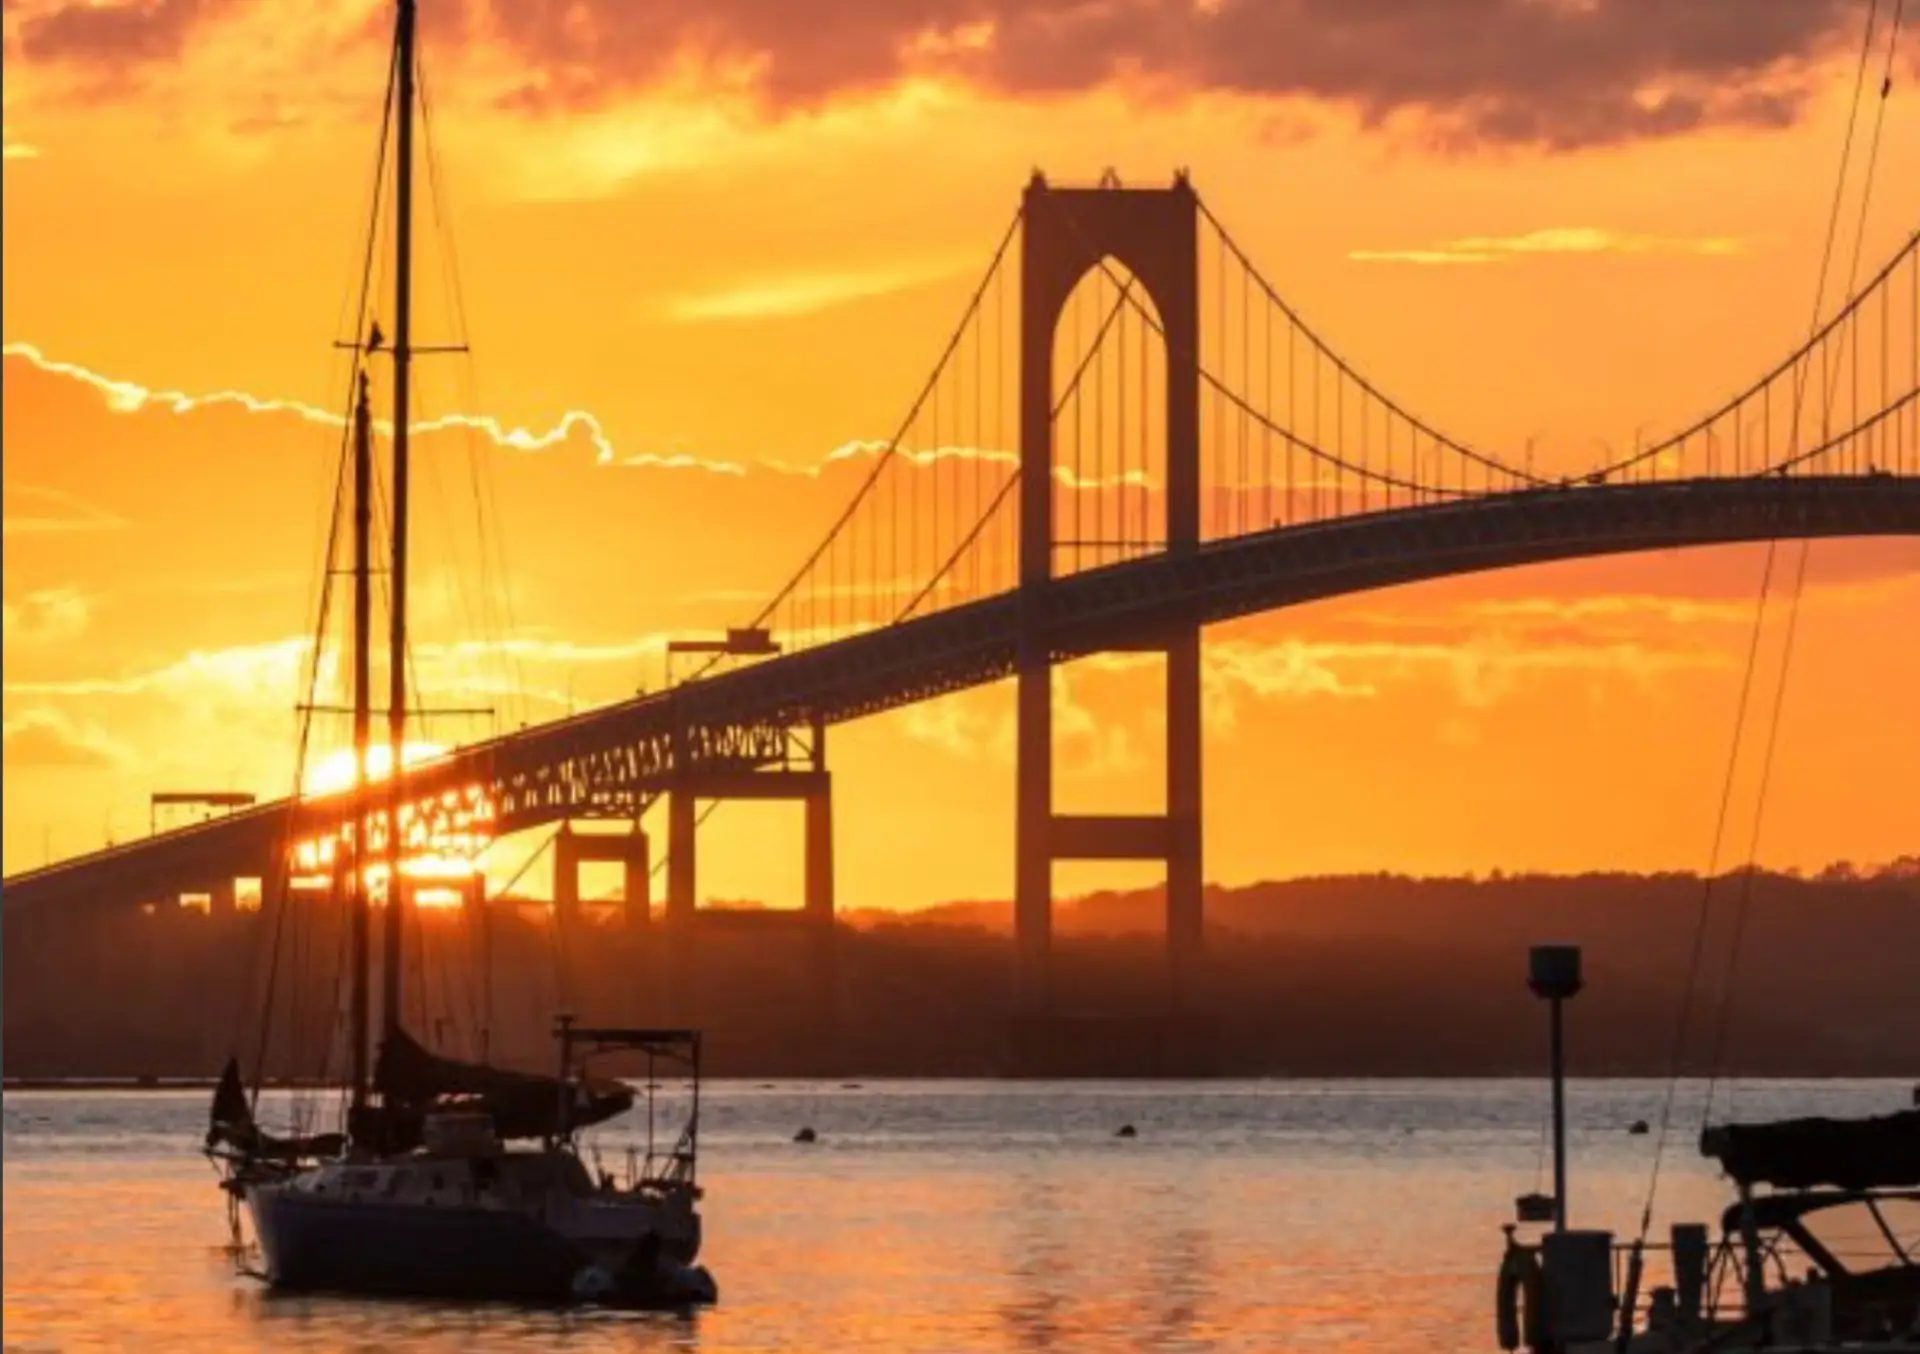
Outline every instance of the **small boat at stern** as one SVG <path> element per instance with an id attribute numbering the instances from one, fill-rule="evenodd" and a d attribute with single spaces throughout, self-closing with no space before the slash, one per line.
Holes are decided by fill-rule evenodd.
<path id="1" fill-rule="evenodd" d="M 1559 1006 L 1581 988 L 1578 950 L 1555 946 L 1535 949 L 1530 986 L 1552 1004 L 1555 1193 L 1521 1196 L 1496 1279 L 1496 1339 L 1501 1350 L 1546 1354 L 1696 1354 L 1764 1350 L 1779 1354 L 1908 1354 L 1920 1351 L 1920 1107 L 1851 1119 L 1817 1117 L 1706 1127 L 1699 1138 L 1701 1155 L 1717 1162 L 1738 1193 L 1712 1229 L 1700 1222 L 1674 1223 L 1667 1242 L 1647 1239 L 1650 1203 L 1638 1239 L 1617 1243 L 1612 1232 L 1567 1226 L 1564 1108 Z M 1671 1275 L 1657 1287 L 1649 1265 L 1663 1252 Z M 1530 1225 L 1545 1229 L 1530 1242 L 1515 1234 Z"/>

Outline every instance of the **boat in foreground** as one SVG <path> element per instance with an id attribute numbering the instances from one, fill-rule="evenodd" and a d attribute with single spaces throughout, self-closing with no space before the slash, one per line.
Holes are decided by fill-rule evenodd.
<path id="1" fill-rule="evenodd" d="M 362 309 L 365 343 L 356 342 L 351 434 L 353 548 L 352 747 L 355 769 L 349 826 L 313 848 L 350 923 L 346 1044 L 349 1062 L 343 1132 L 277 1137 L 256 1122 L 258 1079 L 250 1096 L 232 1059 L 214 1096 L 205 1148 L 220 1169 L 238 1254 L 241 1210 L 251 1219 L 266 1281 L 276 1288 L 432 1298 L 653 1306 L 713 1302 L 713 1279 L 696 1263 L 701 1245 L 697 1167 L 700 1036 L 689 1029 L 577 1028 L 569 1016 L 558 1019 L 559 1073 L 543 1075 L 442 1056 L 418 1043 L 402 1022 L 403 919 L 419 902 L 414 852 L 433 852 L 432 830 L 402 798 L 408 699 L 406 560 L 410 358 L 422 351 L 411 340 L 413 125 L 417 52 L 415 0 L 398 0 L 387 112 L 395 143 L 395 327 L 390 343 Z M 378 803 L 371 791 L 373 428 L 367 367 L 377 355 L 392 358 L 393 386 L 387 729 L 388 775 Z M 635 1092 L 620 1081 L 587 1073 L 585 1060 L 607 1052 L 646 1057 L 648 1107 L 644 1153 L 628 1150 L 624 1171 L 589 1169 L 579 1152 L 579 1133 L 631 1109 Z M 664 1060 L 690 1077 L 691 1100 L 684 1125 L 664 1152 L 655 1152 L 655 1064 Z M 375 901 L 383 910 L 381 1025 L 371 1067 Z M 291 875 L 296 842 L 289 836 L 273 898 L 281 920 L 293 913 Z M 469 852 L 460 888 L 483 893 L 484 879 Z"/>
<path id="2" fill-rule="evenodd" d="M 1555 1193 L 1517 1199 L 1517 1222 L 1508 1225 L 1496 1290 L 1496 1333 L 1500 1349 L 1538 1354 L 1699 1354 L 1766 1349 L 1777 1354 L 1911 1354 L 1920 1348 L 1920 1106 L 1857 1119 L 1810 1118 L 1706 1128 L 1700 1139 L 1701 1154 L 1718 1162 L 1738 1193 L 1719 1219 L 1717 1236 L 1702 1222 L 1674 1224 L 1668 1242 L 1617 1242 L 1610 1231 L 1567 1228 L 1564 1110 L 1559 1004 L 1580 988 L 1578 951 L 1565 946 L 1535 949 L 1531 987 L 1553 1003 Z M 1647 1272 L 1648 1260 L 1665 1252 L 1668 1282 L 1653 1286 Z M 1516 1236 L 1522 1225 L 1546 1229 L 1532 1241 Z"/>
<path id="3" fill-rule="evenodd" d="M 561 1020 L 562 1076 L 550 1078 L 440 1059 L 406 1038 L 386 1046 L 375 1084 L 382 1088 L 384 1114 L 361 1116 L 362 1138 L 347 1140 L 333 1158 L 303 1164 L 254 1128 L 233 1068 L 224 1113 L 217 1102 L 211 1145 L 232 1168 L 226 1187 L 246 1208 L 260 1249 L 263 1276 L 274 1288 L 413 1297 L 635 1307 L 682 1306 L 716 1300 L 714 1280 L 696 1263 L 701 1243 L 697 1177 L 698 1033 L 678 1030 L 582 1029 Z M 669 1150 L 629 1154 L 623 1170 L 589 1169 L 577 1150 L 575 1129 L 630 1107 L 634 1094 L 622 1084 L 573 1075 L 571 1054 L 582 1048 L 636 1050 L 687 1066 L 693 1078 L 693 1114 Z M 514 1147 L 501 1142 L 500 1124 L 512 1135 L 540 1135 L 538 1147 Z"/>

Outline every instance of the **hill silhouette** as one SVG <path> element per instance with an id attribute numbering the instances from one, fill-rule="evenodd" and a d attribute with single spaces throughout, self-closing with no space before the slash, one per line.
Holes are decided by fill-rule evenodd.
<path id="1" fill-rule="evenodd" d="M 1306 879 L 1207 890 L 1207 969 L 1196 1009 L 1169 1020 L 1159 891 L 1109 892 L 1061 902 L 1056 909 L 1055 1020 L 1040 1034 L 1042 1070 L 1061 1075 L 1534 1075 L 1542 1066 L 1543 1020 L 1523 981 L 1529 944 L 1564 941 L 1585 947 L 1588 987 L 1570 1015 L 1570 1057 L 1584 1075 L 1665 1075 L 1690 993 L 1681 1069 L 1737 1075 L 1913 1075 L 1920 1070 L 1920 858 L 1870 872 L 1836 866 L 1811 879 L 1765 872 L 1704 882 L 1688 874 L 1415 879 L 1388 875 Z M 711 927 L 694 952 L 694 1004 L 678 1016 L 709 1030 L 710 1068 L 720 1074 L 991 1075 L 1035 1068 L 1012 1024 L 1010 904 L 978 900 L 912 913 L 856 912 L 842 917 L 834 948 L 834 1021 L 824 1022 L 807 938 L 796 928 Z M 212 1076 L 230 1050 L 259 1039 L 263 917 L 168 908 L 71 920 L 9 917 L 3 964 L 8 1076 Z M 457 913 L 423 913 L 414 941 L 411 1026 L 456 1055 L 494 1059 L 545 1067 L 551 1012 L 565 1007 L 596 1021 L 665 1019 L 664 938 L 619 927 L 610 911 L 588 909 L 573 934 L 558 934 L 543 902 L 508 898 L 491 904 L 484 927 Z M 338 1025 L 338 919 L 318 918 L 283 949 L 269 1072 L 312 1076 Z"/>

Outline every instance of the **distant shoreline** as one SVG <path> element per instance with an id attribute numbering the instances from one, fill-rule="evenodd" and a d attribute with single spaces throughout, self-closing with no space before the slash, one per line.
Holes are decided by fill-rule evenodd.
<path id="1" fill-rule="evenodd" d="M 44 1077 L 6 1077 L 0 1080 L 0 1091 L 98 1091 L 103 1090 L 150 1091 L 212 1090 L 219 1080 L 211 1077 L 94 1077 L 54 1078 Z M 263 1089 L 320 1090 L 338 1089 L 331 1083 L 303 1080 L 268 1080 Z"/>

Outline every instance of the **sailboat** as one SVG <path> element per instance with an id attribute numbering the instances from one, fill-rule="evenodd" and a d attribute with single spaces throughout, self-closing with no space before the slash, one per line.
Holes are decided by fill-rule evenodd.
<path id="1" fill-rule="evenodd" d="M 711 1303 L 718 1295 L 710 1274 L 696 1264 L 702 1239 L 697 1172 L 700 1036 L 693 1030 L 583 1027 L 557 1016 L 558 1069 L 543 1075 L 452 1059 L 428 1049 L 405 1028 L 402 1016 L 402 917 L 408 898 L 400 830 L 386 830 L 381 1021 L 376 1059 L 370 1059 L 373 971 L 370 826 L 402 823 L 401 754 L 406 727 L 406 557 L 412 235 L 412 125 L 416 71 L 416 0 L 397 0 L 389 113 L 397 120 L 395 330 L 389 345 L 375 327 L 361 354 L 352 424 L 354 483 L 353 826 L 339 840 L 334 879 L 345 895 L 350 923 L 350 1078 L 343 1131 L 278 1137 L 260 1126 L 236 1059 L 230 1059 L 214 1095 L 204 1149 L 220 1168 L 237 1238 L 240 1209 L 251 1221 L 261 1263 L 254 1272 L 274 1288 L 413 1297 L 646 1306 Z M 364 361 L 384 348 L 393 362 L 389 761 L 383 806 L 377 811 L 367 785 L 371 735 L 372 413 Z M 691 1114 L 666 1151 L 653 1151 L 651 1102 L 645 1158 L 629 1152 L 625 1172 L 589 1171 L 578 1150 L 580 1131 L 625 1113 L 636 1101 L 630 1086 L 586 1071 L 589 1058 L 613 1051 L 645 1054 L 650 1071 L 660 1061 L 683 1067 L 691 1083 Z"/>

